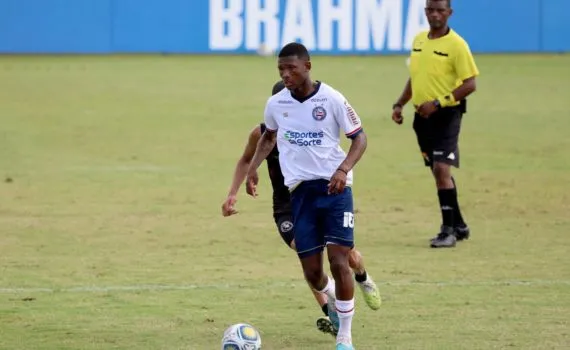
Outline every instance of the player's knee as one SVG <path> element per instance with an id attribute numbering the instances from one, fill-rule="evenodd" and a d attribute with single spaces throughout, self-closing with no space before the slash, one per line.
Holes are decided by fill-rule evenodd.
<path id="1" fill-rule="evenodd" d="M 349 251 L 345 252 L 339 251 L 331 255 L 329 250 L 329 262 L 331 271 L 334 275 L 341 274 L 346 271 L 350 272 L 349 259 Z"/>
<path id="2" fill-rule="evenodd" d="M 314 288 L 318 290 L 321 286 L 324 274 L 323 270 L 322 261 L 322 254 L 318 253 L 301 258 L 301 263 L 305 278 L 310 285 Z"/>
<path id="3" fill-rule="evenodd" d="M 323 269 L 316 266 L 315 267 L 305 268 L 304 269 L 304 274 L 305 278 L 310 285 L 315 289 L 319 289 L 319 287 L 321 283 L 323 275 Z"/>

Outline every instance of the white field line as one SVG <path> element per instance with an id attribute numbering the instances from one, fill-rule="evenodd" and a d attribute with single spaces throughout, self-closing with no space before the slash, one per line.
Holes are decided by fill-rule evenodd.
<path id="1" fill-rule="evenodd" d="M 102 292 L 106 293 L 113 292 L 169 291 L 205 289 L 224 290 L 253 289 L 261 287 L 270 288 L 287 287 L 291 288 L 306 287 L 305 283 L 281 282 L 265 284 L 260 283 L 244 284 L 183 284 L 179 285 L 169 284 L 150 284 L 115 286 L 83 286 L 59 288 L 53 287 L 0 287 L 0 294 L 37 293 L 95 293 Z M 527 286 L 531 287 L 538 286 L 570 286 L 570 280 L 506 280 L 502 281 L 442 281 L 438 282 L 416 281 L 397 281 L 380 283 L 376 283 L 381 286 L 409 287 L 422 286 L 447 287 L 467 287 L 490 286 Z"/>

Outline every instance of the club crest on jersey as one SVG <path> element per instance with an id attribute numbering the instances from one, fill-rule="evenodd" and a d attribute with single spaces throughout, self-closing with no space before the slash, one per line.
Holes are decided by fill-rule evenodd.
<path id="1" fill-rule="evenodd" d="M 293 228 L 293 223 L 290 221 L 283 221 L 280 226 L 281 232 L 285 233 L 291 231 Z"/>
<path id="2" fill-rule="evenodd" d="M 312 114 L 313 118 L 318 121 L 321 121 L 325 119 L 327 115 L 326 109 L 324 107 L 320 106 L 315 106 L 312 112 Z"/>

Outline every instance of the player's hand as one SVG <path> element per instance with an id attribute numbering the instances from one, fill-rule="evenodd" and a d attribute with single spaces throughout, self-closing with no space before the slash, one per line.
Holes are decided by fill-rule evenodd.
<path id="1" fill-rule="evenodd" d="M 249 170 L 246 179 L 246 193 L 254 197 L 257 197 L 256 188 L 259 180 L 257 171 L 255 170 Z"/>
<path id="2" fill-rule="evenodd" d="M 343 192 L 346 185 L 347 177 L 347 173 L 339 169 L 337 169 L 331 178 L 331 179 L 328 185 L 328 194 L 339 194 Z"/>
<path id="3" fill-rule="evenodd" d="M 427 101 L 429 102 L 425 102 L 418 107 L 417 111 L 420 116 L 424 118 L 427 118 L 432 114 L 437 111 L 438 108 L 436 104 L 432 101 Z"/>
<path id="4" fill-rule="evenodd" d="M 222 205 L 222 215 L 225 217 L 233 215 L 238 213 L 234 206 L 237 201 L 237 199 L 235 195 L 229 195 Z"/>
<path id="5" fill-rule="evenodd" d="M 400 125 L 403 123 L 404 118 L 402 114 L 402 107 L 396 106 L 393 108 L 392 115 L 392 120 L 396 123 Z"/>

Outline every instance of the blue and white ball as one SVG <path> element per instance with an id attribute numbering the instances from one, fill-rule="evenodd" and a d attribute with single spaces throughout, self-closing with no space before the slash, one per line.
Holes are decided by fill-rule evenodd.
<path id="1" fill-rule="evenodd" d="M 261 338 L 259 332 L 251 325 L 243 323 L 239 323 L 231 326 L 226 329 L 223 336 L 221 350 L 257 350 L 261 349 Z"/>

